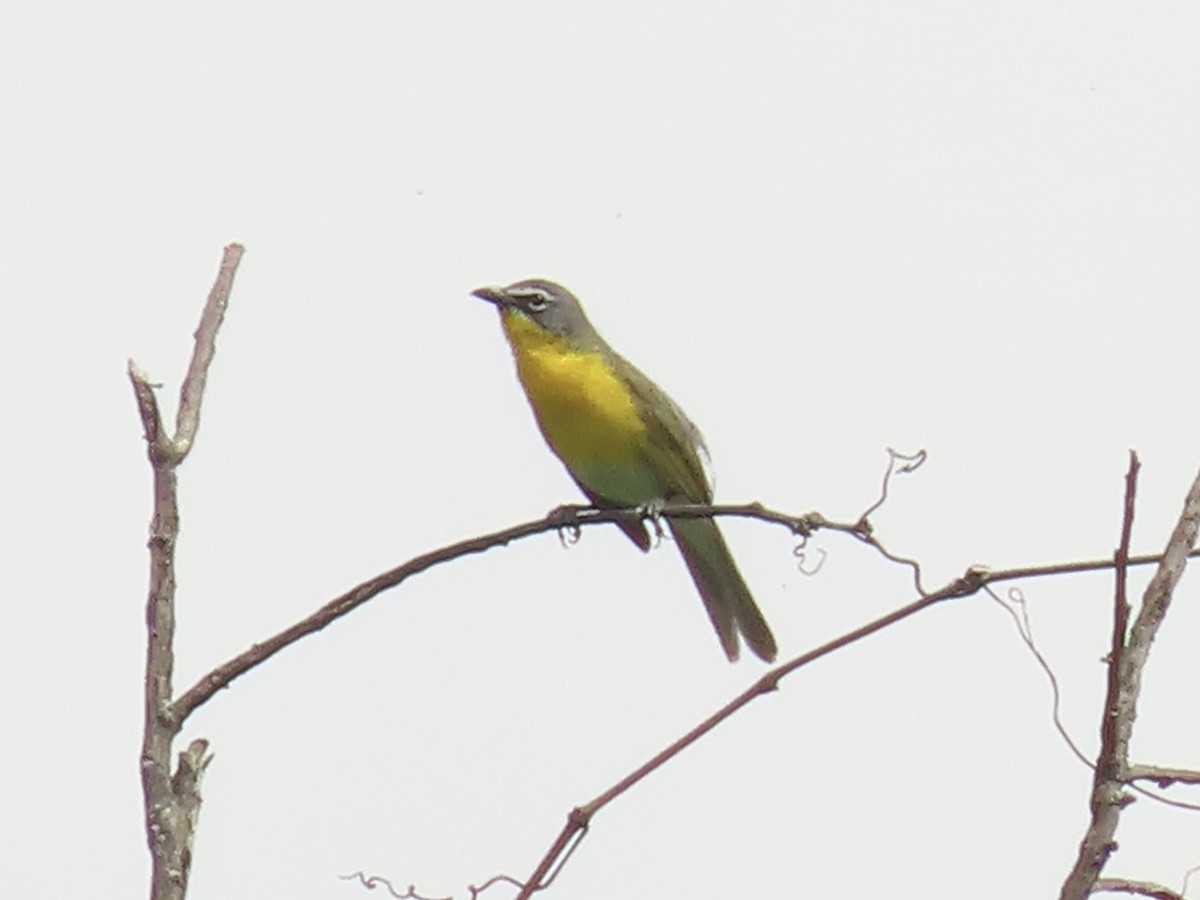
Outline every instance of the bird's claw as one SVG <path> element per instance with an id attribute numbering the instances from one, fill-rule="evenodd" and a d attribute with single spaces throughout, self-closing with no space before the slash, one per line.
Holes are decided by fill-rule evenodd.
<path id="1" fill-rule="evenodd" d="M 546 516 L 547 521 L 556 528 L 560 542 L 564 548 L 579 541 L 582 531 L 580 523 L 581 514 L 591 510 L 591 507 L 572 504 L 564 504 L 553 509 Z"/>
<path id="2" fill-rule="evenodd" d="M 637 507 L 637 511 L 642 520 L 650 522 L 655 536 L 655 546 L 661 543 L 666 536 L 663 521 L 662 512 L 666 505 L 665 501 L 659 497 Z"/>

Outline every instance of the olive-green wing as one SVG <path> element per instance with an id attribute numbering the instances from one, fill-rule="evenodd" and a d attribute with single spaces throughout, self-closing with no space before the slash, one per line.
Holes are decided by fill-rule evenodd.
<path id="1" fill-rule="evenodd" d="M 712 501 L 712 490 L 702 457 L 708 457 L 702 433 L 667 394 L 631 363 L 614 353 L 614 367 L 619 375 L 628 385 L 636 401 L 641 417 L 647 428 L 646 458 L 662 478 L 663 500 L 680 499 L 695 503 L 707 503 Z"/>

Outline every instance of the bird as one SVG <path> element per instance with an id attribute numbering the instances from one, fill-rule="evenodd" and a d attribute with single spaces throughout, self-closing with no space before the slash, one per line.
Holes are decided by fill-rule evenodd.
<path id="1" fill-rule="evenodd" d="M 699 429 L 660 387 L 611 347 L 591 324 L 578 298 L 562 285 L 540 278 L 475 289 L 471 295 L 495 305 L 513 355 L 518 376 L 545 441 L 596 508 L 633 510 L 616 523 L 640 550 L 649 551 L 652 539 L 645 520 L 668 503 L 712 504 L 713 488 L 703 462 L 708 453 Z M 740 638 L 762 661 L 773 662 L 777 653 L 776 640 L 747 586 L 714 518 L 668 518 L 667 523 L 726 655 L 732 663 L 739 658 Z"/>

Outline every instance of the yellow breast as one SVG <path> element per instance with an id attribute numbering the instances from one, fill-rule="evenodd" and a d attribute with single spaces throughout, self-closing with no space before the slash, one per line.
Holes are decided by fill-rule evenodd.
<path id="1" fill-rule="evenodd" d="M 602 494 L 608 494 L 606 473 L 616 468 L 642 466 L 647 431 L 630 391 L 601 353 L 575 351 L 562 339 L 547 332 L 518 311 L 504 310 L 502 316 L 504 329 L 514 353 L 519 376 L 546 441 L 578 479 Z"/>

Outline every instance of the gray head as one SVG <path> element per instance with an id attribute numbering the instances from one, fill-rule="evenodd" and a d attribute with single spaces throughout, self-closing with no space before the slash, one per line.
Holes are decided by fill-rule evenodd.
<path id="1" fill-rule="evenodd" d="M 574 343 L 589 343 L 600 340 L 586 316 L 578 299 L 566 288 L 554 282 L 543 279 L 527 279 L 502 287 L 482 287 L 471 292 L 474 296 L 492 303 L 501 309 L 510 309 L 521 313 L 550 333 L 565 338 Z"/>

